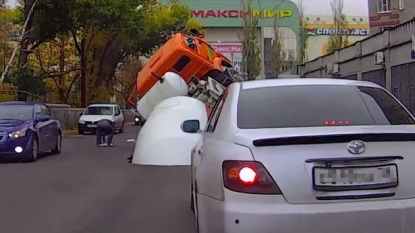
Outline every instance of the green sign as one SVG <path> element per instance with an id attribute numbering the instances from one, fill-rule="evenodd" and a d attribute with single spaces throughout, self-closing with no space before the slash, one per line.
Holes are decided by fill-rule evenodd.
<path id="1" fill-rule="evenodd" d="M 187 5 L 191 8 L 191 16 L 197 19 L 206 27 L 242 27 L 242 18 L 244 14 L 251 14 L 260 17 L 259 26 L 266 27 L 272 27 L 277 24 L 280 27 L 290 27 L 288 28 L 298 27 L 299 23 L 298 10 L 296 4 L 288 0 L 279 0 L 271 1 L 273 0 L 252 1 L 252 12 L 244 12 L 243 1 L 239 0 L 215 1 L 203 0 L 205 1 L 194 0 L 192 1 L 187 0 L 180 2 Z"/>

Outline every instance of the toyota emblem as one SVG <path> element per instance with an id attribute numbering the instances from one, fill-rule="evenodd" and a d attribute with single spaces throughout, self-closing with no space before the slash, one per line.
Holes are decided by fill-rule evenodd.
<path id="1" fill-rule="evenodd" d="M 351 141 L 348 145 L 348 151 L 352 154 L 361 154 L 365 152 L 366 148 L 364 142 L 360 140 L 353 140 L 355 141 Z"/>

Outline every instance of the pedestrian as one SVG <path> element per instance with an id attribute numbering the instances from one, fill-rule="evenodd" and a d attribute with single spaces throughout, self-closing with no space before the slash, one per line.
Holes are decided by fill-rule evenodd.
<path id="1" fill-rule="evenodd" d="M 112 122 L 108 120 L 101 120 L 97 123 L 96 134 L 96 145 L 99 146 L 110 146 L 114 145 L 112 143 L 113 136 L 115 132 L 115 129 Z"/>

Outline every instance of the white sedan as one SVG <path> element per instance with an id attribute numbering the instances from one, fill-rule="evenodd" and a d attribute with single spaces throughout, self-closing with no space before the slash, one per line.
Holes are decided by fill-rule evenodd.
<path id="1" fill-rule="evenodd" d="M 231 84 L 215 106 L 200 140 L 192 151 L 191 200 L 199 233 L 388 233 L 415 233 L 415 119 L 399 101 L 383 88 L 370 82 L 332 79 L 303 79 L 268 80 L 244 82 Z"/>

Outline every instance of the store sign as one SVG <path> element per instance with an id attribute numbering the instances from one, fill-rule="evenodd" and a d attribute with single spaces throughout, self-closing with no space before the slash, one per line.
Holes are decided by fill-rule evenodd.
<path id="1" fill-rule="evenodd" d="M 308 28 L 307 30 L 307 34 L 311 36 L 322 35 L 333 35 L 337 34 L 338 30 L 333 28 Z M 370 30 L 368 29 L 361 29 L 350 28 L 346 29 L 341 29 L 340 32 L 342 35 L 359 36 L 369 36 L 370 32 Z"/>
<path id="2" fill-rule="evenodd" d="M 238 72 L 242 72 L 242 57 L 243 47 L 242 43 L 217 43 L 211 42 L 212 47 L 217 51 L 222 53 L 224 55 L 232 62 L 234 69 Z"/>
<path id="3" fill-rule="evenodd" d="M 251 13 L 242 11 L 243 10 L 191 10 L 191 17 L 198 18 L 239 18 L 243 17 L 247 13 L 257 17 L 266 18 L 280 18 L 291 17 L 294 13 L 290 10 L 252 10 L 252 12 Z"/>
<path id="4" fill-rule="evenodd" d="M 217 51 L 221 53 L 242 53 L 243 48 L 242 44 L 238 43 L 229 43 L 217 44 L 211 43 L 212 47 Z"/>

